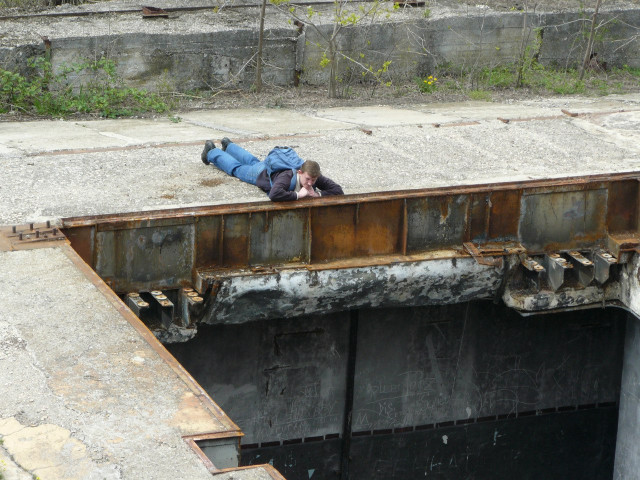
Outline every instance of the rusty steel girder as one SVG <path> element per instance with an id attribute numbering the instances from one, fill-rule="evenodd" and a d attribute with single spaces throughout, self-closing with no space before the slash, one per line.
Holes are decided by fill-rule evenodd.
<path id="1" fill-rule="evenodd" d="M 638 201 L 640 172 L 492 184 L 388 192 L 305 200 L 287 203 L 261 202 L 62 219 L 62 230 L 78 253 L 118 293 L 193 286 L 201 272 L 261 271 L 285 268 L 332 269 L 409 262 L 430 252 L 449 257 L 473 257 L 481 264 L 498 265 L 496 258 L 512 254 L 543 255 L 547 253 L 605 248 L 616 257 L 638 246 Z"/>

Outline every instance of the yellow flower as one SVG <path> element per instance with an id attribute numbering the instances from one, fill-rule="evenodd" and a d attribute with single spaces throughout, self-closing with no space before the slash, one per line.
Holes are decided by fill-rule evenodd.
<path id="1" fill-rule="evenodd" d="M 428 78 L 428 79 L 432 79 L 434 77 L 430 75 Z"/>
<path id="2" fill-rule="evenodd" d="M 429 81 L 428 84 L 431 85 L 432 83 L 432 81 Z"/>
<path id="3" fill-rule="evenodd" d="M 437 78 L 432 79 L 435 81 L 437 81 Z"/>

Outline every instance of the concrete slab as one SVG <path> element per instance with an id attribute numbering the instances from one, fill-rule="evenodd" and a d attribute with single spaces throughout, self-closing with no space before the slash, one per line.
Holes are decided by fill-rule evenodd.
<path id="1" fill-rule="evenodd" d="M 14 123 L 10 122 L 3 124 L 3 132 L 0 140 L 0 144 L 5 148 L 17 149 L 25 154 L 31 154 L 43 151 L 52 151 L 60 148 L 71 149 L 83 148 L 88 145 L 93 145 L 94 148 L 119 147 L 132 143 L 125 137 L 118 137 L 101 135 L 99 131 L 83 127 L 75 122 L 59 121 L 45 121 L 23 122 Z"/>
<path id="2" fill-rule="evenodd" d="M 311 115 L 284 109 L 264 109 L 254 110 L 242 109 L 193 112 L 181 115 L 185 120 L 197 125 L 201 125 L 213 129 L 217 129 L 228 132 L 228 136 L 262 136 L 266 135 L 277 136 L 294 133 L 298 134 L 328 131 L 347 128 L 352 126 L 340 120 L 326 119 Z"/>
<path id="3" fill-rule="evenodd" d="M 367 106 L 363 107 L 333 108 L 318 111 L 317 116 L 361 127 L 386 127 L 400 125 L 405 125 L 426 123 L 432 121 L 429 116 L 419 111 L 414 111 L 407 108 L 396 108 L 388 106 Z M 445 117 L 453 119 L 455 117 Z"/>
<path id="4" fill-rule="evenodd" d="M 228 134 L 224 131 L 212 129 L 177 120 L 173 121 L 168 118 L 158 118 L 143 121 L 128 119 L 73 122 L 65 121 L 41 121 L 14 123 L 4 123 L 0 143 L 0 155 L 33 154 L 46 151 L 109 148 L 121 148 L 137 145 L 174 142 L 183 143 L 205 140 L 209 138 L 220 138 Z"/>
<path id="5" fill-rule="evenodd" d="M 65 246 L 25 251 L 0 252 L 0 346 L 0 382 L 3 398 L 0 404 L 0 424 L 1 452 L 12 459 L 12 478 L 22 478 L 25 473 L 41 479 L 210 478 L 211 474 L 199 456 L 183 441 L 183 436 L 222 433 L 237 434 L 238 429 L 201 390 L 141 323 L 135 324 L 135 317 L 124 315 L 95 275 L 85 267 L 70 247 Z"/>
<path id="6" fill-rule="evenodd" d="M 138 120 L 133 119 L 111 120 L 104 120 L 77 122 L 78 127 L 86 128 L 108 138 L 120 139 L 128 145 L 134 145 L 159 143 L 203 141 L 209 138 L 219 138 L 224 135 L 224 131 L 212 129 L 184 122 L 180 117 L 169 118 L 165 116 L 142 123 Z"/>

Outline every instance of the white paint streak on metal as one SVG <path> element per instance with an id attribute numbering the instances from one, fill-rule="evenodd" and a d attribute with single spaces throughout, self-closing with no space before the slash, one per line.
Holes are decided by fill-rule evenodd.
<path id="1" fill-rule="evenodd" d="M 287 269 L 277 273 L 237 275 L 218 279 L 221 283 L 215 306 L 205 322 L 214 323 L 222 321 L 226 323 L 238 323 L 258 319 L 292 317 L 308 314 L 325 313 L 353 308 L 375 308 L 385 306 L 408 306 L 457 303 L 468 300 L 493 297 L 499 287 L 502 275 L 501 269 L 495 267 L 480 265 L 472 258 L 459 258 L 454 261 L 447 259 L 400 263 L 391 265 L 330 270 Z"/>

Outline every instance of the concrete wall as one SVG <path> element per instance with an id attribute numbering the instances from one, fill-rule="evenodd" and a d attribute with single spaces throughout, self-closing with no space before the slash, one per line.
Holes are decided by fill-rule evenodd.
<path id="1" fill-rule="evenodd" d="M 638 361 L 640 357 L 640 323 L 637 318 L 630 317 L 627 321 L 627 331 L 625 344 L 620 399 L 620 407 L 614 473 L 614 479 L 619 480 L 636 477 L 640 469 L 640 453 L 638 447 L 640 432 L 640 365 Z"/>
<path id="2" fill-rule="evenodd" d="M 380 75 L 383 80 L 403 81 L 428 74 L 441 72 L 443 68 L 473 70 L 516 60 L 520 54 L 523 36 L 526 44 L 531 46 L 530 55 L 537 51 L 542 64 L 575 65 L 583 56 L 588 17 L 580 12 L 561 14 L 528 14 L 525 20 L 523 12 L 498 13 L 473 9 L 466 15 L 431 18 L 422 16 L 420 8 L 414 11 L 395 13 L 377 23 L 343 29 L 338 40 L 340 51 L 377 70 L 386 61 L 392 62 L 387 73 Z M 51 58 L 57 68 L 101 55 L 107 55 L 118 62 L 119 73 L 128 84 L 137 87 L 183 91 L 211 88 L 249 88 L 254 81 L 255 64 L 252 58 L 257 48 L 257 30 L 244 28 L 198 34 L 154 34 L 142 32 L 91 37 L 61 37 L 52 41 Z M 277 85 L 293 85 L 297 70 L 302 70 L 302 81 L 315 85 L 327 83 L 329 71 L 319 66 L 326 44 L 310 26 L 300 38 L 296 28 L 290 28 L 273 28 L 266 31 L 264 82 Z M 640 67 L 640 41 L 636 34 L 640 21 L 640 9 L 602 13 L 600 17 L 607 27 L 600 30 L 594 47 L 601 59 L 611 65 Z M 3 67 L 28 71 L 25 58 L 44 53 L 44 44 L 26 44 L 13 47 L 0 47 L 0 63 Z M 353 63 L 342 59 L 339 72 L 347 85 L 350 80 L 360 81 L 362 70 Z M 320 31 L 329 32 L 332 26 L 319 24 Z M 325 15 L 322 21 L 328 22 L 331 16 Z"/>
<path id="3" fill-rule="evenodd" d="M 212 87 L 236 88 L 250 86 L 253 80 L 254 66 L 245 67 L 255 52 L 258 39 L 257 30 L 236 30 L 231 33 L 227 32 L 217 32 L 193 35 L 175 35 L 147 34 L 111 36 L 84 38 L 70 38 L 57 41 L 52 49 L 52 60 L 55 65 L 70 65 L 83 56 L 91 58 L 96 54 L 108 56 L 117 62 L 120 75 L 129 83 L 140 87 L 182 91 Z M 265 61 L 277 63 L 278 68 L 265 68 L 264 82 L 280 85 L 292 85 L 295 68 L 295 40 L 291 31 L 272 31 L 264 44 Z"/>
<path id="4" fill-rule="evenodd" d="M 243 463 L 268 461 L 263 455 L 270 455 L 278 469 L 291 480 L 313 469 L 319 478 L 343 467 L 340 461 L 346 449 L 353 459 L 350 467 L 356 478 L 401 478 L 413 464 L 419 471 L 434 458 L 441 464 L 442 478 L 459 478 L 461 464 L 477 478 L 491 478 L 491 461 L 503 474 L 517 477 L 528 462 L 538 465 L 530 471 L 540 473 L 543 464 L 548 478 L 560 478 L 568 465 L 577 465 L 581 478 L 610 478 L 612 470 L 626 313 L 620 310 L 595 310 L 523 318 L 507 308 L 487 301 L 445 306 L 353 311 L 323 316 L 230 325 L 203 326 L 192 342 L 168 346 L 172 352 L 245 433 Z M 351 425 L 344 420 L 351 411 Z"/>

